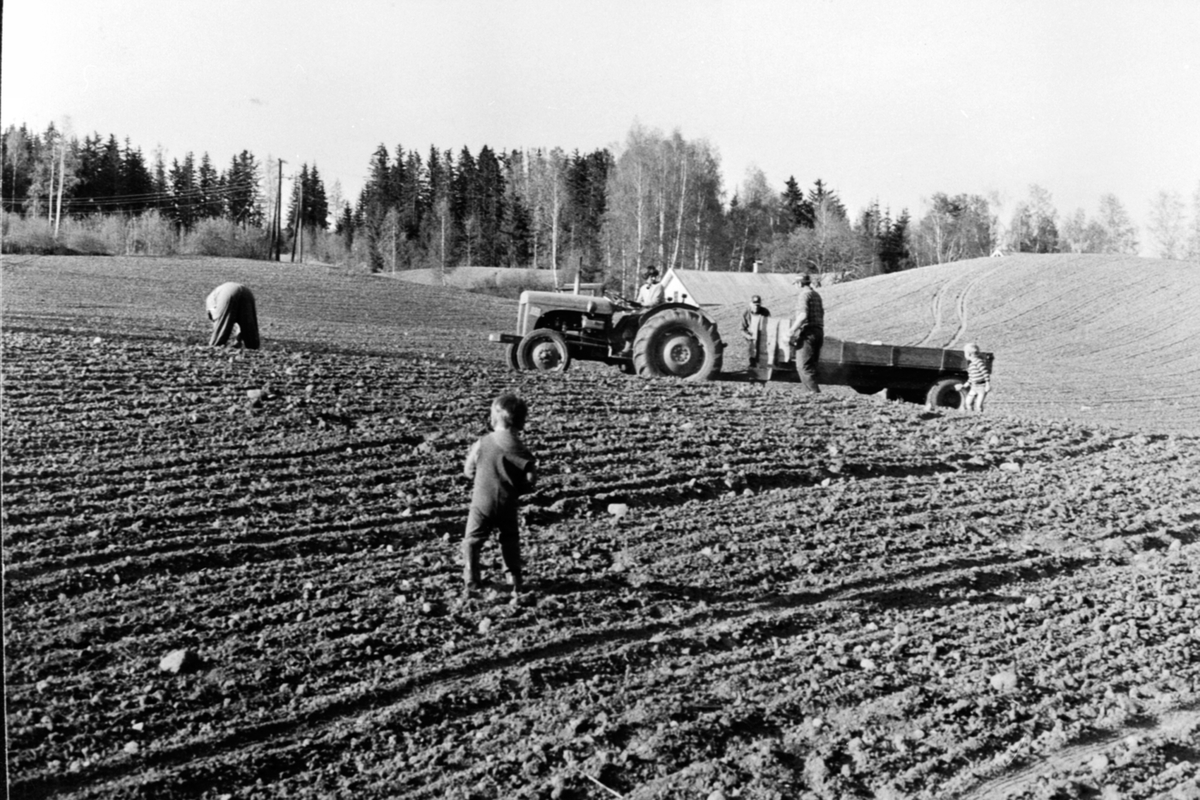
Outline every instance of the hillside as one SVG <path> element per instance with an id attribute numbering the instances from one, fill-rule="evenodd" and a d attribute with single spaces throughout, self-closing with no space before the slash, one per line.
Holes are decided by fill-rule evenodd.
<path id="1" fill-rule="evenodd" d="M 321 269 L 228 262 L 141 259 L 6 259 L 3 267 L 4 627 L 9 795 L 14 798 L 585 798 L 900 798 L 1193 797 L 1200 789 L 1200 437 L 1035 418 L 1021 408 L 974 416 L 834 392 L 810 397 L 788 384 L 643 380 L 593 365 L 559 374 L 511 373 L 482 333 L 512 327 L 511 302 Z M 493 542 L 483 560 L 498 591 L 463 604 L 458 550 L 469 493 L 461 458 L 482 429 L 491 396 L 515 388 L 532 403 L 527 442 L 540 459 L 541 482 L 525 502 L 522 537 L 531 590 L 521 605 L 507 604 Z M 207 349 L 203 295 L 231 277 L 259 291 L 265 350 Z M 907 337 L 940 339 L 954 328 L 932 310 L 965 307 L 970 328 L 988 313 L 973 303 L 983 279 L 960 305 L 955 289 L 935 290 Z M 868 321 L 908 275 L 863 284 L 876 306 L 829 289 L 831 315 Z"/>
<path id="2" fill-rule="evenodd" d="M 994 412 L 1036 418 L 1061 418 L 1147 430 L 1197 432 L 1200 408 L 1200 268 L 1191 263 L 1120 256 L 1022 254 L 996 259 L 976 259 L 831 286 L 821 291 L 827 311 L 827 335 L 847 339 L 905 345 L 960 348 L 969 340 L 996 354 L 994 392 L 987 402 Z M 795 302 L 791 296 L 764 297 L 764 303 L 776 313 L 791 313 Z M 737 331 L 739 309 L 719 313 L 721 330 Z"/>

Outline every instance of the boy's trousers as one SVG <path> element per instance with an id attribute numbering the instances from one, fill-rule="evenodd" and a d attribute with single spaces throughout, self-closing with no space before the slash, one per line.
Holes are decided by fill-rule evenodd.
<path id="1" fill-rule="evenodd" d="M 477 586 L 480 581 L 480 554 L 483 544 L 493 530 L 497 531 L 503 562 L 512 579 L 514 587 L 520 587 L 522 580 L 518 516 L 516 508 L 489 515 L 473 506 L 470 509 L 462 547 L 462 552 L 464 567 L 464 580 L 468 586 Z"/>

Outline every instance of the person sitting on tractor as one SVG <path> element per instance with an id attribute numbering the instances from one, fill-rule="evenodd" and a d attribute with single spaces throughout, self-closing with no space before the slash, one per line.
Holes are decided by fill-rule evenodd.
<path id="1" fill-rule="evenodd" d="M 644 311 L 665 303 L 665 288 L 659 280 L 657 268 L 651 265 L 645 272 L 645 281 L 639 289 L 634 306 L 640 306 L 641 310 L 629 311 L 616 320 L 613 330 L 615 341 L 621 342 L 620 356 L 632 356 L 634 338 Z"/>
<path id="2" fill-rule="evenodd" d="M 646 270 L 644 284 L 640 287 L 636 300 L 644 308 L 651 308 L 665 303 L 665 288 L 659 279 L 659 275 L 656 267 L 652 266 Z"/>

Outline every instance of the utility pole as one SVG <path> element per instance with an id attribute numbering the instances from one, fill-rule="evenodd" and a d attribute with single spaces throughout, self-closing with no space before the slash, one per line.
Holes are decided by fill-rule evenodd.
<path id="1" fill-rule="evenodd" d="M 66 145 L 65 140 L 61 143 L 60 155 L 59 174 L 59 186 L 57 206 L 57 212 L 55 218 L 55 229 L 54 238 L 58 239 L 59 228 L 61 221 L 62 206 L 65 178 L 65 157 Z"/>
<path id="2" fill-rule="evenodd" d="M 300 236 L 299 243 L 299 254 L 300 262 L 304 263 L 304 243 L 302 235 L 304 218 L 303 209 L 304 196 L 303 193 L 303 183 L 301 180 L 299 193 L 300 203 L 300 211 L 298 215 L 300 219 L 298 230 Z"/>
<path id="3" fill-rule="evenodd" d="M 298 175 L 295 180 L 299 181 L 298 195 L 298 201 L 294 219 L 294 234 L 292 251 L 291 256 L 291 263 L 296 263 L 297 245 L 301 235 L 301 227 L 303 200 L 303 186 Z"/>
<path id="4" fill-rule="evenodd" d="M 274 215 L 274 209 L 270 209 L 271 217 L 269 218 L 264 218 L 268 223 L 268 231 L 269 243 L 268 260 L 270 260 L 273 255 L 275 238 Z M 267 180 L 269 180 L 269 162 L 267 165 L 268 171 Z"/>
<path id="5" fill-rule="evenodd" d="M 50 157 L 50 181 L 47 208 L 47 218 L 48 226 L 53 223 L 54 175 L 55 171 L 54 158 Z"/>
<path id="6" fill-rule="evenodd" d="M 276 207 L 274 212 L 275 236 L 273 239 L 271 260 L 281 261 L 282 232 L 281 223 L 282 170 L 282 166 L 286 162 L 282 159 L 278 159 L 278 183 L 276 203 Z"/>

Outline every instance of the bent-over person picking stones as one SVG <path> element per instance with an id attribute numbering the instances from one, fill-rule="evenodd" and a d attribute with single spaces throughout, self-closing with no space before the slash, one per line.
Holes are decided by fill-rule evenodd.
<path id="1" fill-rule="evenodd" d="M 235 344 L 239 344 L 248 349 L 260 349 L 259 331 L 254 296 L 248 288 L 236 282 L 228 282 L 219 286 L 210 293 L 206 300 L 207 316 L 214 324 L 209 346 L 215 347 L 224 345 L 232 336 Z M 235 325 L 238 331 L 237 335 L 233 333 Z"/>

